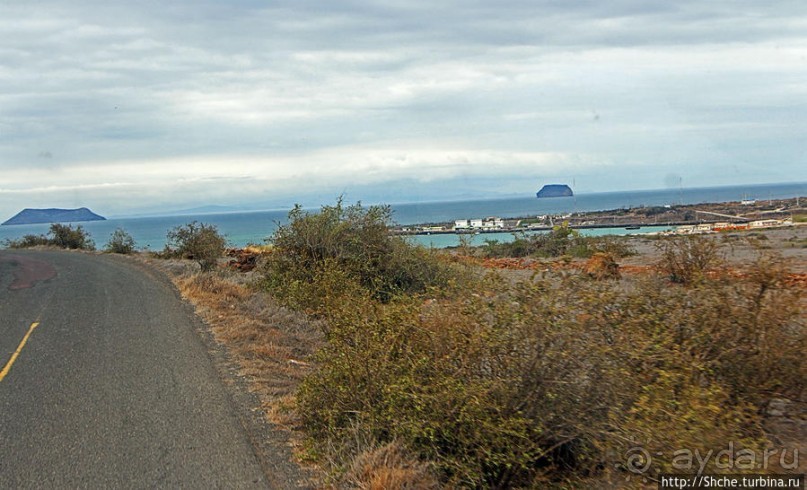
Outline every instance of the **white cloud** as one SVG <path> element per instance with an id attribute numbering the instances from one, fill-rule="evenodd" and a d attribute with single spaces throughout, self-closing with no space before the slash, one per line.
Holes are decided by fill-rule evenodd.
<path id="1" fill-rule="evenodd" d="M 272 2 L 172 2 L 157 9 L 136 2 L 58 1 L 0 4 L 0 32 L 6 33 L 0 55 L 0 210 L 10 214 L 34 199 L 87 199 L 104 206 L 136 206 L 146 201 L 164 204 L 255 199 L 266 193 L 289 195 L 318 189 L 383 187 L 397 181 L 450 184 L 458 179 L 490 179 L 490 192 L 533 192 L 530 175 L 574 176 L 608 189 L 616 183 L 627 188 L 656 187 L 666 173 L 698 175 L 704 185 L 729 183 L 722 169 L 740 162 L 738 179 L 771 181 L 763 173 L 807 179 L 803 166 L 807 125 L 807 4 L 792 2 L 592 2 L 478 1 Z M 622 171 L 628 178 L 602 178 Z M 123 188 L 132 199 L 119 199 Z"/>

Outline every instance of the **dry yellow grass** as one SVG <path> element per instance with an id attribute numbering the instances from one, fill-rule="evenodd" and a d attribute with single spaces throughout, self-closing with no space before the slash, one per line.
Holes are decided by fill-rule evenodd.
<path id="1" fill-rule="evenodd" d="M 273 422 L 287 425 L 293 421 L 288 418 L 288 403 L 299 383 L 310 368 L 307 358 L 312 354 L 320 343 L 320 329 L 304 316 L 289 310 L 275 303 L 267 294 L 241 283 L 236 273 L 222 272 L 215 274 L 196 274 L 176 277 L 175 281 L 182 295 L 195 306 L 197 312 L 210 326 L 215 340 L 226 347 L 230 355 L 240 368 L 240 373 L 249 379 L 251 389 L 257 393 Z"/>
<path id="2" fill-rule="evenodd" d="M 347 483 L 356 488 L 364 490 L 410 489 L 435 489 L 442 488 L 425 463 L 419 461 L 404 450 L 402 446 L 394 442 L 379 447 L 370 449 L 360 454 L 354 461 L 345 479 Z"/>

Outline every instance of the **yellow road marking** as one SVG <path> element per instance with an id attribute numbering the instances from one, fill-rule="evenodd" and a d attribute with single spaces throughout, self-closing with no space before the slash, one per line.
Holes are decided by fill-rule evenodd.
<path id="1" fill-rule="evenodd" d="M 4 367 L 0 373 L 0 382 L 4 379 L 10 370 L 11 367 L 19 355 L 21 351 L 25 345 L 33 330 L 39 325 L 38 321 L 31 324 L 31 325 L 28 331 L 22 340 L 18 347 Z"/>

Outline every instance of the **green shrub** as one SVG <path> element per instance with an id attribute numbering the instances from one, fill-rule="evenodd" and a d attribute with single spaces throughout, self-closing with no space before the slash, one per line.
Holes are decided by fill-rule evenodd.
<path id="1" fill-rule="evenodd" d="M 531 256 L 537 252 L 537 248 L 533 239 L 522 233 L 514 234 L 514 240 L 510 242 L 500 242 L 497 240 L 486 239 L 483 251 L 484 255 L 489 258 L 510 257 L 518 258 Z"/>
<path id="2" fill-rule="evenodd" d="M 548 233 L 544 234 L 535 235 L 535 239 L 537 246 L 538 254 L 547 257 L 557 257 L 565 255 L 571 255 L 579 257 L 585 257 L 587 251 L 585 240 L 582 239 L 580 233 L 570 227 L 564 222 L 562 225 L 556 226 Z"/>
<path id="3" fill-rule="evenodd" d="M 95 244 L 88 232 L 79 225 L 75 229 L 70 225 L 54 223 L 50 227 L 48 235 L 37 235 L 29 234 L 18 240 L 13 240 L 7 239 L 5 245 L 9 248 L 28 248 L 38 246 L 53 246 L 68 249 L 95 250 Z"/>
<path id="4" fill-rule="evenodd" d="M 51 225 L 49 232 L 50 238 L 49 242 L 53 245 L 62 248 L 71 249 L 94 250 L 95 245 L 88 232 L 79 225 L 74 229 L 69 225 L 55 223 Z"/>
<path id="5" fill-rule="evenodd" d="M 38 235 L 28 234 L 17 240 L 7 239 L 5 241 L 5 247 L 15 249 L 29 248 L 37 246 L 46 246 L 51 244 L 50 240 L 44 235 Z"/>
<path id="6" fill-rule="evenodd" d="M 134 252 L 135 248 L 135 242 L 133 237 L 123 229 L 118 228 L 111 234 L 110 238 L 105 247 L 105 251 L 112 253 L 123 254 L 130 254 Z"/>
<path id="7" fill-rule="evenodd" d="M 566 255 L 579 258 L 587 258 L 597 252 L 605 252 L 617 257 L 623 257 L 635 253 L 626 242 L 615 237 L 586 237 L 570 227 L 567 222 L 554 227 L 550 232 L 527 235 L 523 233 L 515 234 L 513 242 L 501 242 L 494 240 L 486 240 L 482 253 L 488 258 L 509 257 L 526 257 L 530 256 L 552 258 Z"/>
<path id="8" fill-rule="evenodd" d="M 273 246 L 265 267 L 266 284 L 275 294 L 293 306 L 314 311 L 320 309 L 328 299 L 344 288 L 361 287 L 374 298 L 386 302 L 398 294 L 423 292 L 433 286 L 447 284 L 450 277 L 449 269 L 429 250 L 409 244 L 403 238 L 390 235 L 391 211 L 388 206 L 362 207 L 360 203 L 345 207 L 340 198 L 334 206 L 323 206 L 318 213 L 307 213 L 298 205 L 289 214 L 289 223 L 278 228 L 270 240 Z"/>
<path id="9" fill-rule="evenodd" d="M 182 258 L 194 260 L 199 264 L 202 271 L 206 272 L 215 268 L 218 260 L 223 254 L 226 246 L 226 240 L 218 231 L 217 226 L 194 221 L 185 225 L 175 227 L 167 233 L 167 245 L 163 256 L 177 256 Z"/>

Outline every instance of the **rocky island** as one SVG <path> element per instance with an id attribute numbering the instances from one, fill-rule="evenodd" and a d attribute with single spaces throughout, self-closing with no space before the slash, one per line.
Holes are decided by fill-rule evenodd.
<path id="1" fill-rule="evenodd" d="M 2 223 L 2 225 L 11 225 L 32 224 L 94 221 L 107 220 L 104 217 L 94 213 L 87 208 L 71 209 L 60 209 L 56 208 L 44 209 L 31 209 L 27 208 L 22 211 L 8 220 Z"/>
<path id="2" fill-rule="evenodd" d="M 537 198 L 567 197 L 573 196 L 573 192 L 571 188 L 567 185 L 563 184 L 549 184 L 543 186 L 540 191 L 537 192 Z"/>

